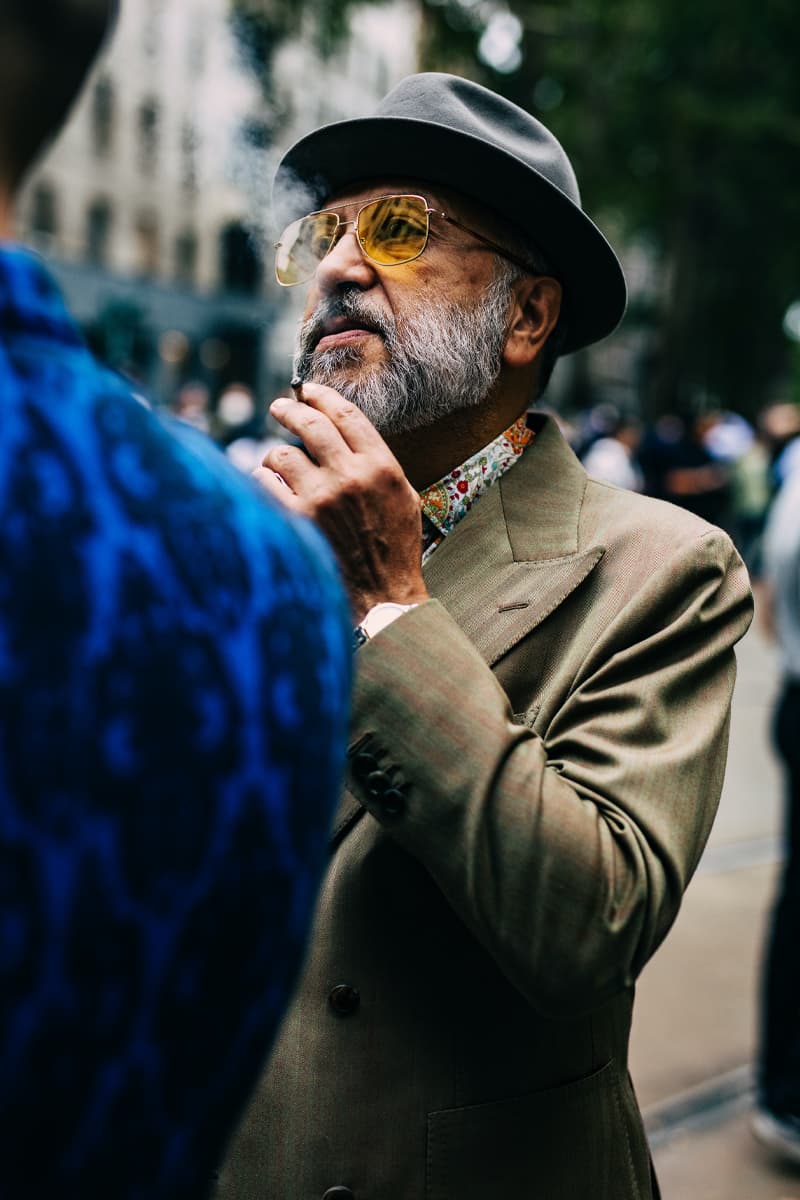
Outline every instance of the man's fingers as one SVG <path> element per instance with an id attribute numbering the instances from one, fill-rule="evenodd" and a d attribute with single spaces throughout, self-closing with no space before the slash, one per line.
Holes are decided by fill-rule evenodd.
<path id="1" fill-rule="evenodd" d="M 348 401 L 332 388 L 313 382 L 304 382 L 300 394 L 307 407 L 325 415 L 336 428 L 344 441 L 354 453 L 374 453 L 380 448 L 385 448 L 384 440 L 366 416 L 354 405 Z"/>
<path id="2" fill-rule="evenodd" d="M 286 507 L 293 511 L 304 512 L 303 506 L 289 486 L 279 478 L 273 470 L 264 466 L 259 466 L 252 472 L 252 476 L 261 487 Z"/>
<path id="3" fill-rule="evenodd" d="M 301 439 L 307 450 L 321 466 L 341 466 L 351 452 L 349 447 L 336 425 L 327 415 L 308 404 L 280 397 L 271 404 L 271 414 L 290 432 Z"/>
<path id="4" fill-rule="evenodd" d="M 263 459 L 262 466 L 281 477 L 292 491 L 298 493 L 308 489 L 319 469 L 300 448 L 289 445 L 281 445 L 271 447 Z"/>

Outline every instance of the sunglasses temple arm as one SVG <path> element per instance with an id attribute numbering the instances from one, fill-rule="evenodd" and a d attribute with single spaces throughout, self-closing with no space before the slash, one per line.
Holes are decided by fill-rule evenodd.
<path id="1" fill-rule="evenodd" d="M 429 213 L 433 213 L 453 225 L 470 234 L 498 254 L 521 268 L 531 275 L 541 276 L 543 272 L 530 263 L 506 249 L 484 235 L 465 225 L 461 222 L 445 213 L 438 210 L 428 209 Z"/>

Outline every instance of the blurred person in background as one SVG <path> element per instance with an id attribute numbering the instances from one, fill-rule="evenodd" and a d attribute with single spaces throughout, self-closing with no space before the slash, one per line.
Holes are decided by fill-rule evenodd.
<path id="1" fill-rule="evenodd" d="M 602 402 L 593 405 L 579 414 L 572 432 L 570 443 L 581 462 L 596 441 L 612 435 L 620 420 L 621 414 L 616 405 L 606 402 Z"/>
<path id="2" fill-rule="evenodd" d="M 239 437 L 251 435 L 261 430 L 263 423 L 262 413 L 258 411 L 254 392 L 248 385 L 240 382 L 234 382 L 226 385 L 220 393 L 217 402 L 214 415 L 214 437 L 218 444 L 226 446 Z"/>
<path id="3" fill-rule="evenodd" d="M 732 464 L 736 462 L 744 455 L 754 442 L 755 432 L 752 426 L 741 414 L 723 410 L 710 410 L 702 419 L 700 426 L 702 442 L 716 462 Z"/>
<path id="4" fill-rule="evenodd" d="M 620 414 L 604 436 L 597 438 L 582 457 L 583 466 L 590 477 L 633 491 L 643 491 L 644 479 L 637 457 L 637 451 L 642 435 L 641 425 L 636 419 Z"/>
<path id="5" fill-rule="evenodd" d="M 182 384 L 177 390 L 170 405 L 170 411 L 175 418 L 208 435 L 211 429 L 211 424 L 209 408 L 210 402 L 210 391 L 206 384 L 198 380 L 191 380 Z"/>
<path id="6" fill-rule="evenodd" d="M 217 442 L 224 446 L 226 457 L 243 473 L 249 475 L 258 469 L 269 449 L 285 443 L 277 434 L 281 427 L 258 406 L 252 389 L 243 384 L 231 384 L 224 390 L 219 399 L 216 414 Z"/>
<path id="7" fill-rule="evenodd" d="M 792 402 L 781 401 L 767 407 L 760 415 L 759 424 L 760 431 L 768 449 L 770 478 L 773 493 L 780 487 L 786 477 L 796 464 L 797 458 L 800 454 L 800 405 Z"/>
<path id="8" fill-rule="evenodd" d="M 771 508 L 764 535 L 764 571 L 766 587 L 763 602 L 766 626 L 779 645 L 783 681 L 774 716 L 773 737 L 785 770 L 785 859 L 773 914 L 764 968 L 758 1084 L 759 1105 L 751 1124 L 758 1139 L 782 1157 L 800 1166 L 800 432 L 786 437 L 780 453 L 782 481 Z M 784 434 L 788 428 L 788 420 L 779 427 Z M 783 413 L 780 421 L 793 414 Z"/>
<path id="9" fill-rule="evenodd" d="M 123 382 L 93 361 L 42 261 L 13 244 L 12 205 L 22 175 L 44 143 L 57 131 L 102 43 L 113 8 L 111 0 L 4 0 L 0 9 L 0 818 L 0 1187 L 3 1200 L 46 1197 L 80 1200 L 194 1200 L 205 1195 L 225 1141 L 271 1043 L 303 951 L 343 760 L 351 650 L 346 605 L 330 554 L 317 532 L 244 481 L 205 438 L 178 422 L 170 434 Z"/>
<path id="10" fill-rule="evenodd" d="M 761 431 L 757 429 L 752 442 L 742 455 L 731 466 L 731 504 L 733 523 L 732 535 L 754 581 L 760 578 L 762 571 L 762 559 L 761 546 L 764 526 L 773 491 L 771 482 L 769 450 Z"/>
<path id="11" fill-rule="evenodd" d="M 249 475 L 257 470 L 270 450 L 286 444 L 286 439 L 264 432 L 261 436 L 249 435 L 238 436 L 225 447 L 225 453 L 229 460 L 242 472 Z"/>
<path id="12" fill-rule="evenodd" d="M 713 524 L 727 528 L 730 522 L 730 473 L 727 464 L 717 460 L 705 444 L 704 439 L 712 417 L 687 413 L 663 414 L 642 440 L 639 455 L 645 478 L 645 490 L 648 494 L 680 506 Z"/>

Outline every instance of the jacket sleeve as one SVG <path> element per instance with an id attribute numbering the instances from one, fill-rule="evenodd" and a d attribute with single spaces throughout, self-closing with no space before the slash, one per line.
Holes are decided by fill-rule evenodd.
<path id="1" fill-rule="evenodd" d="M 454 909 L 533 1007 L 548 1017 L 573 1016 L 592 1009 L 631 983 L 667 932 L 708 835 L 722 788 L 735 664 L 733 646 L 749 625 L 752 604 L 746 573 L 728 538 L 715 531 L 680 548 L 626 601 L 595 643 L 542 736 L 514 724 L 506 695 L 477 651 L 437 601 L 428 602 L 401 618 L 359 652 L 351 762 L 351 789 L 379 822 L 426 867 Z"/>

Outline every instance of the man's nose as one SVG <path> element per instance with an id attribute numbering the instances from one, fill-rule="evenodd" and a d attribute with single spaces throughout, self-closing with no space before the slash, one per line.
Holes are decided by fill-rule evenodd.
<path id="1" fill-rule="evenodd" d="M 315 282 L 320 291 L 324 293 L 331 293 L 344 284 L 355 285 L 363 289 L 369 288 L 374 282 L 376 277 L 374 267 L 362 252 L 354 226 L 350 223 L 339 236 L 331 249 L 321 261 L 316 273 Z"/>

